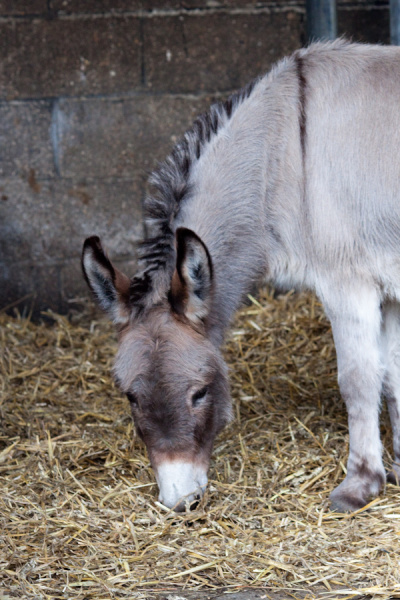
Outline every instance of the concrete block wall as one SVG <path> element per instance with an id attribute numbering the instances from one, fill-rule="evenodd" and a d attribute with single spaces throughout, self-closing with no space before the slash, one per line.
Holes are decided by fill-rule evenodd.
<path id="1" fill-rule="evenodd" d="M 147 176 L 158 160 L 162 160 L 196 115 L 206 109 L 210 102 L 236 89 L 305 42 L 305 2 L 300 0 L 110 0 L 0 0 L 0 309 L 16 305 L 32 307 L 36 315 L 48 307 L 64 313 L 87 293 L 80 271 L 80 254 L 83 239 L 90 234 L 100 234 L 115 262 L 132 276 L 135 266 L 135 244 L 142 234 L 141 207 Z M 339 33 L 364 41 L 389 43 L 389 3 L 378 0 L 343 0 L 339 5 Z"/>

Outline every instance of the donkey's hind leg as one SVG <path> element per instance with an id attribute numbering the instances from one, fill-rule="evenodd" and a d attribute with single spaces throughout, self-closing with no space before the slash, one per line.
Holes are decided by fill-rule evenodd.
<path id="1" fill-rule="evenodd" d="M 325 286 L 320 295 L 331 322 L 337 355 L 339 386 L 348 411 L 349 436 L 349 456 L 347 466 L 347 474 L 344 480 L 330 495 L 332 508 L 341 512 L 357 510 L 367 504 L 370 499 L 378 494 L 385 480 L 385 471 L 383 465 L 379 426 L 379 414 L 383 377 L 383 371 L 381 359 L 381 315 L 379 292 L 372 286 L 362 281 L 353 281 L 346 284 L 343 280 L 340 285 Z"/>
<path id="2" fill-rule="evenodd" d="M 385 302 L 382 312 L 383 316 L 383 347 L 384 359 L 386 370 L 384 378 L 384 385 L 383 389 L 387 402 L 392 427 L 393 437 L 393 444 L 394 462 L 391 471 L 387 474 L 387 478 L 390 483 L 400 485 L 400 304 L 396 302 Z"/>

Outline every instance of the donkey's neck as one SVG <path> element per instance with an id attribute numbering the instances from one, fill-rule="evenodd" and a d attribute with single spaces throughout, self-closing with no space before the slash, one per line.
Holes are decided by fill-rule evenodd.
<path id="1" fill-rule="evenodd" d="M 304 170 L 299 121 L 299 105 L 301 101 L 301 88 L 296 72 L 296 64 L 292 61 L 283 61 L 272 72 L 257 83 L 252 92 L 237 108 L 231 117 L 211 140 L 197 161 L 192 164 L 189 181 L 191 193 L 182 204 L 175 223 L 194 230 L 207 246 L 213 262 L 215 291 L 211 315 L 210 331 L 212 340 L 220 345 L 233 315 L 246 295 L 263 279 L 277 283 L 281 286 L 304 286 L 305 266 L 299 258 L 305 254 L 300 250 L 301 240 L 297 234 L 302 213 L 301 206 L 304 193 Z M 288 206 L 284 219 L 277 219 L 276 215 L 282 214 L 282 206 Z"/>
<path id="2" fill-rule="evenodd" d="M 210 318 L 210 330 L 213 341 L 218 344 L 222 342 L 225 331 L 233 315 L 246 295 L 262 277 L 267 275 L 268 268 L 267 217 L 268 192 L 274 178 L 269 157 L 271 145 L 274 149 L 276 163 L 277 152 L 274 137 L 278 136 L 278 126 L 269 113 L 266 97 L 265 83 L 262 79 L 257 85 L 251 95 L 236 111 L 232 117 L 209 143 L 198 160 L 192 166 L 190 177 L 190 196 L 184 200 L 175 223 L 193 230 L 204 241 L 211 255 L 214 271 L 214 298 Z"/>

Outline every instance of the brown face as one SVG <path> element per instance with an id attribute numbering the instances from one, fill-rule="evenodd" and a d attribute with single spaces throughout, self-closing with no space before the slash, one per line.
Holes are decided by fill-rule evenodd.
<path id="1" fill-rule="evenodd" d="M 99 238 L 93 236 L 85 241 L 82 257 L 83 271 L 88 284 L 100 305 L 111 317 L 119 328 L 119 346 L 114 371 L 116 380 L 131 402 L 133 416 L 138 433 L 146 444 L 160 490 L 159 500 L 167 506 L 180 511 L 203 494 L 207 483 L 207 473 L 214 437 L 231 418 L 231 402 L 228 386 L 226 366 L 217 347 L 216 328 L 218 307 L 214 303 L 214 285 L 212 260 L 207 248 L 195 232 L 180 227 L 176 232 L 176 267 L 171 275 L 161 270 L 151 279 L 148 273 L 131 280 L 114 267 L 104 252 Z M 162 243 L 154 255 L 158 257 L 163 248 Z"/>
<path id="2" fill-rule="evenodd" d="M 212 343 L 189 323 L 179 318 L 167 305 L 150 310 L 142 320 L 126 326 L 122 331 L 114 371 L 117 382 L 130 401 L 134 420 L 138 434 L 145 441 L 160 490 L 159 500 L 167 506 L 183 509 L 182 498 L 190 503 L 203 493 L 207 483 L 207 472 L 214 438 L 231 418 L 231 404 L 225 364 L 219 352 Z"/>

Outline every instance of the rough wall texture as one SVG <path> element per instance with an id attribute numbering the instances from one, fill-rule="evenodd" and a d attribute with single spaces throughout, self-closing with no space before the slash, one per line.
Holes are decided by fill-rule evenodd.
<path id="1" fill-rule="evenodd" d="M 223 97 L 261 72 L 268 70 L 273 62 L 305 43 L 305 1 L 295 0 L 256 1 L 242 0 L 5 0 L 0 2 L 0 308 L 18 304 L 33 307 L 36 314 L 47 307 L 64 312 L 87 293 L 80 272 L 80 254 L 83 238 L 97 232 L 118 264 L 133 275 L 135 260 L 135 243 L 141 236 L 141 204 L 147 175 L 157 160 L 161 160 L 197 114 L 205 109 L 213 99 Z M 389 43 L 389 14 L 387 2 L 343 0 L 339 5 L 339 32 L 356 40 Z"/>

